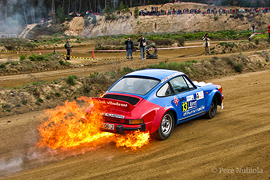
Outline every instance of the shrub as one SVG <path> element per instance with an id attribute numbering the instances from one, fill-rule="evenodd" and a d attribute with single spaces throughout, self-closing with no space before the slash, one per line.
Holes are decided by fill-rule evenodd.
<path id="1" fill-rule="evenodd" d="M 183 46 L 184 46 L 185 40 L 185 38 L 181 37 L 180 36 L 177 40 L 180 45 Z"/>
<path id="2" fill-rule="evenodd" d="M 75 80 L 73 79 L 77 79 L 77 76 L 75 75 L 70 75 L 69 77 L 68 75 L 67 83 L 70 85 L 75 85 Z"/>
<path id="3" fill-rule="evenodd" d="M 216 15 L 214 17 L 215 22 L 216 21 L 220 18 Z"/>
<path id="4" fill-rule="evenodd" d="M 93 15 L 92 24 L 95 26 L 97 22 L 96 17 L 97 16 Z"/>
<path id="5" fill-rule="evenodd" d="M 29 60 L 32 61 L 38 61 L 49 60 L 45 58 L 48 56 L 44 55 L 39 55 L 33 54 L 27 58 L 31 59 Z"/>
<path id="6" fill-rule="evenodd" d="M 134 11 L 134 17 L 137 19 L 139 15 L 139 8 L 137 6 Z"/>
<path id="7" fill-rule="evenodd" d="M 22 61 L 26 59 L 27 55 L 20 55 L 20 61 Z"/>
<path id="8" fill-rule="evenodd" d="M 21 100 L 22 104 L 25 104 L 23 105 L 27 104 L 27 100 L 22 100 L 22 102 Z"/>
<path id="9" fill-rule="evenodd" d="M 6 64 L 4 63 L 2 64 L 0 64 L 0 68 L 5 68 Z"/>
<path id="10" fill-rule="evenodd" d="M 236 65 L 235 64 L 234 68 L 236 71 L 242 73 L 243 69 L 243 66 L 240 64 Z"/>

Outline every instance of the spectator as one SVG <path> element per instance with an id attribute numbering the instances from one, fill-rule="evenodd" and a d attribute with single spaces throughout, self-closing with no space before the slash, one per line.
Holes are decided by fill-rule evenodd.
<path id="1" fill-rule="evenodd" d="M 207 50 L 209 53 L 209 55 L 211 55 L 210 52 L 210 45 L 209 41 L 210 41 L 208 34 L 206 33 L 204 37 L 202 39 L 204 42 L 203 46 L 205 47 L 205 55 L 207 55 Z"/>
<path id="2" fill-rule="evenodd" d="M 145 55 L 146 45 L 146 41 L 144 37 L 142 35 L 139 40 L 136 42 L 139 42 L 141 56 L 142 61 L 144 58 L 145 60 Z"/>
<path id="3" fill-rule="evenodd" d="M 255 33 L 255 24 L 253 24 L 252 27 L 252 32 Z"/>
<path id="4" fill-rule="evenodd" d="M 269 38 L 270 40 L 270 25 L 266 28 L 268 28 Z"/>
<path id="5" fill-rule="evenodd" d="M 130 38 L 129 36 L 128 39 L 125 41 L 127 54 L 127 60 L 129 60 L 129 53 L 131 56 L 131 60 L 133 60 L 133 56 L 132 49 L 134 48 L 133 43 L 133 42 Z"/>
<path id="6" fill-rule="evenodd" d="M 72 46 L 70 46 L 69 39 L 67 39 L 67 41 L 65 45 L 65 47 L 67 50 L 67 60 L 70 60 L 70 53 L 72 50 L 71 51 Z"/>

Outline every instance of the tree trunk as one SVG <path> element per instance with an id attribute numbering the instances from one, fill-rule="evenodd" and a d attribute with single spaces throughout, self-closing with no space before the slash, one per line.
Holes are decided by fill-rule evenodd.
<path id="1" fill-rule="evenodd" d="M 70 0 L 69 0 L 68 9 L 68 13 L 70 13 Z"/>
<path id="2" fill-rule="evenodd" d="M 25 10 L 25 5 L 23 5 L 23 8 L 25 20 L 26 26 L 28 24 L 26 15 Z"/>
<path id="3" fill-rule="evenodd" d="M 62 6 L 63 10 L 65 10 L 64 6 L 65 4 L 65 0 L 63 0 Z"/>
<path id="4" fill-rule="evenodd" d="M 32 23 L 35 23 L 35 13 L 33 5 L 32 8 L 31 13 L 32 19 Z"/>
<path id="5" fill-rule="evenodd" d="M 52 0 L 52 16 L 56 15 L 55 14 L 55 0 Z"/>
<path id="6" fill-rule="evenodd" d="M 77 13 L 81 13 L 81 0 L 80 1 L 79 8 L 79 12 Z"/>
<path id="7" fill-rule="evenodd" d="M 132 7 L 132 0 L 130 0 L 130 7 Z"/>
<path id="8" fill-rule="evenodd" d="M 92 0 L 89 0 L 89 9 L 92 10 L 91 1 Z"/>

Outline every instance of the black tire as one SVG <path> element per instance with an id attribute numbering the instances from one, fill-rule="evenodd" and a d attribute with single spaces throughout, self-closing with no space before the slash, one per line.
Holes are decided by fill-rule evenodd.
<path id="1" fill-rule="evenodd" d="M 146 55 L 146 59 L 158 59 L 158 55 Z"/>
<path id="2" fill-rule="evenodd" d="M 153 44 L 150 45 L 146 47 L 146 51 L 148 55 L 156 55 L 157 53 L 157 47 Z M 155 50 L 153 54 L 150 53 L 149 50 L 152 46 Z"/>
<path id="3" fill-rule="evenodd" d="M 217 110 L 217 101 L 215 96 L 212 100 L 210 107 L 208 111 L 205 115 L 207 118 L 211 119 L 215 117 Z"/>
<path id="4" fill-rule="evenodd" d="M 172 133 L 174 128 L 175 122 L 175 118 L 172 112 L 167 112 L 163 117 L 160 124 L 159 129 L 154 133 L 153 134 L 154 138 L 158 139 L 159 140 L 164 140 L 169 138 L 169 137 Z"/>

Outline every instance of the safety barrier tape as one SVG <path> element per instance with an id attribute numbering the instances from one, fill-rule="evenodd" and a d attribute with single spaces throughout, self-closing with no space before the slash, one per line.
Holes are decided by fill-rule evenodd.
<path id="1" fill-rule="evenodd" d="M 193 48 L 198 47 L 203 47 L 203 45 L 200 45 L 196 46 L 192 46 L 176 47 L 161 48 L 157 48 L 158 50 L 162 50 L 177 49 Z M 72 50 L 75 51 L 87 51 L 102 52 L 124 52 L 127 50 Z M 12 53 L 17 52 L 15 53 L 22 52 L 37 52 L 44 51 L 42 52 L 47 51 L 53 51 L 51 50 L 36 50 L 32 51 L 0 51 L 1 52 L 5 52 Z M 154 48 L 149 48 L 151 49 L 146 49 L 149 50 L 154 50 Z M 67 51 L 65 50 L 55 50 L 58 51 Z"/>
<path id="2" fill-rule="evenodd" d="M 88 58 L 84 57 L 70 56 L 70 58 L 78 59 L 93 60 L 115 60 L 126 59 L 127 57 L 113 58 Z M 67 57 L 67 55 L 61 54 L 62 56 Z"/>

